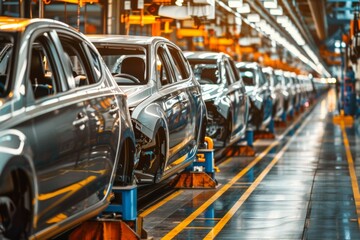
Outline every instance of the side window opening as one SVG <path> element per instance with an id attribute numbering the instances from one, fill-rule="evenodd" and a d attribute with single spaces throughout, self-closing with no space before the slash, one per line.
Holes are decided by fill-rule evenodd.
<path id="1" fill-rule="evenodd" d="M 13 46 L 12 42 L 9 38 L 5 37 L 0 37 L 0 97 L 2 97 L 6 95 L 7 89 L 10 84 L 9 82 L 11 66 L 10 66 L 13 50 Z"/>
<path id="2" fill-rule="evenodd" d="M 30 71 L 29 75 L 30 81 L 34 95 L 35 99 L 38 99 L 55 94 L 56 92 L 56 87 L 54 71 L 53 72 L 54 67 L 51 60 L 51 55 L 47 46 L 47 40 L 46 33 L 36 38 L 32 45 L 30 53 L 30 68 L 29 66 Z"/>
<path id="3" fill-rule="evenodd" d="M 189 78 L 189 71 L 188 67 L 184 64 L 186 61 L 185 59 L 180 52 L 176 48 L 169 46 L 168 47 L 168 48 L 175 64 L 174 66 L 175 72 L 176 75 L 179 80 L 183 80 Z"/>
<path id="4" fill-rule="evenodd" d="M 98 59 L 93 59 L 93 66 L 89 63 L 87 63 L 86 56 L 87 56 L 80 40 L 78 41 L 73 38 L 68 38 L 60 33 L 58 33 L 64 52 L 66 61 L 65 65 L 70 72 L 74 78 L 76 88 L 79 87 L 87 86 L 91 84 L 96 83 L 99 79 L 101 75 L 101 71 L 99 71 L 100 67 L 100 63 Z M 91 69 L 91 67 L 97 68 L 99 69 Z M 93 75 L 96 74 L 96 76 Z"/>
<path id="5" fill-rule="evenodd" d="M 85 69 L 81 60 L 77 53 L 73 48 L 73 47 L 68 46 L 64 46 L 64 52 L 68 62 L 66 63 L 70 68 L 70 69 L 75 81 L 76 87 L 79 87 L 89 85 L 89 83 L 87 75 Z"/>
<path id="6" fill-rule="evenodd" d="M 92 62 L 93 67 L 95 74 L 95 81 L 98 82 L 101 78 L 101 69 L 100 65 L 101 67 L 100 61 L 97 54 L 90 48 L 88 47 L 90 54 L 90 55 Z"/>
<path id="7" fill-rule="evenodd" d="M 165 50 L 161 47 L 159 47 L 157 51 L 156 60 L 156 66 L 157 76 L 160 78 L 160 82 L 162 86 L 163 86 L 167 85 L 171 83 L 170 76 L 170 72 L 169 74 L 167 67 L 166 69 L 165 56 Z"/>
<path id="8" fill-rule="evenodd" d="M 231 85 L 233 82 L 233 77 L 234 77 L 231 70 L 231 66 L 229 66 L 229 64 L 226 60 L 225 64 L 226 80 L 228 85 Z"/>

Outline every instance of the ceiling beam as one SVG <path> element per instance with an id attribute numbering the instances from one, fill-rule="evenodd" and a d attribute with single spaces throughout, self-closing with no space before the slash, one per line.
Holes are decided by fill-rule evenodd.
<path id="1" fill-rule="evenodd" d="M 351 2 L 356 3 L 354 2 L 359 2 L 359 0 L 328 0 L 325 2 L 329 3 L 333 3 L 346 2 Z"/>
<path id="2" fill-rule="evenodd" d="M 314 48 L 316 45 L 311 33 L 310 32 L 308 27 L 304 20 L 304 16 L 300 13 L 298 6 L 293 3 L 291 6 L 288 0 L 282 0 L 282 2 L 285 8 L 289 14 L 291 18 L 294 22 L 297 27 L 300 31 L 302 35 L 305 39 L 306 40 L 308 45 L 312 48 Z M 294 7 L 295 11 L 293 9 Z"/>
<path id="3" fill-rule="evenodd" d="M 325 40 L 327 36 L 327 29 L 328 29 L 326 16 L 325 7 L 325 1 L 323 0 L 319 0 L 315 1 L 311 0 L 308 0 L 309 7 L 315 24 L 318 37 L 321 41 Z"/>

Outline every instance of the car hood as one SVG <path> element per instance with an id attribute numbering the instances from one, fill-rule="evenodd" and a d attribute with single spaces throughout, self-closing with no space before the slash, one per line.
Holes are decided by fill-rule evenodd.
<path id="1" fill-rule="evenodd" d="M 211 84 L 202 84 L 201 86 L 202 92 L 202 96 L 204 101 L 208 101 L 213 100 L 219 97 L 227 90 L 223 85 Z"/>

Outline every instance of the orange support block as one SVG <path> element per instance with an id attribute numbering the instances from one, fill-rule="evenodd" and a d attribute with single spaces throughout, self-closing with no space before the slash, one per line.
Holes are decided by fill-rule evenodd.
<path id="1" fill-rule="evenodd" d="M 255 150 L 251 147 L 247 145 L 243 146 L 231 146 L 226 149 L 226 156 L 230 157 L 243 156 L 255 156 Z"/>
<path id="2" fill-rule="evenodd" d="M 216 188 L 217 183 L 214 179 L 210 177 L 207 173 L 203 172 L 182 172 L 182 173 L 178 175 L 179 176 L 175 178 L 171 184 L 173 187 L 178 188 Z"/>
<path id="3" fill-rule="evenodd" d="M 76 240 L 80 239 L 85 240 L 99 240 L 106 239 L 129 240 L 139 240 L 140 238 L 125 222 L 118 220 L 101 220 L 97 221 L 87 221 L 83 223 L 72 232 L 69 237 L 69 240 Z"/>

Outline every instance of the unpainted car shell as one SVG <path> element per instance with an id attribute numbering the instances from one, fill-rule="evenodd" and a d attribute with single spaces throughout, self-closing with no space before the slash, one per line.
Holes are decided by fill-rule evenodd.
<path id="1" fill-rule="evenodd" d="M 284 73 L 285 78 L 287 78 L 290 83 L 291 84 L 289 84 L 294 97 L 294 110 L 298 110 L 299 107 L 301 102 L 301 91 L 299 82 L 297 78 L 297 76 L 294 72 L 290 72 L 286 71 Z"/>
<path id="2" fill-rule="evenodd" d="M 294 112 L 294 99 L 295 97 L 293 89 L 290 84 L 289 81 L 286 80 L 284 75 L 284 71 L 277 69 L 275 71 L 274 69 L 275 77 L 279 80 L 277 81 L 281 81 L 282 87 L 282 92 L 284 96 L 284 100 L 285 104 L 284 105 L 284 109 L 286 114 L 290 114 L 293 110 Z"/>
<path id="3" fill-rule="evenodd" d="M 284 111 L 284 95 L 282 91 L 282 86 L 281 82 L 276 79 L 274 75 L 274 71 L 273 68 L 269 67 L 263 67 L 262 70 L 270 84 L 270 88 L 273 101 L 273 118 L 276 120 L 280 120 Z"/>
<path id="4" fill-rule="evenodd" d="M 165 129 L 166 145 L 166 161 L 164 164 L 164 171 L 160 179 L 155 181 L 161 181 L 169 177 L 175 173 L 183 170 L 186 166 L 190 165 L 195 158 L 197 150 L 199 144 L 202 144 L 205 133 L 204 129 L 207 116 L 206 107 L 201 95 L 200 85 L 195 80 L 190 67 L 185 58 L 185 64 L 189 69 L 189 75 L 187 79 L 179 80 L 171 84 L 162 86 L 158 79 L 156 70 L 157 64 L 156 54 L 159 47 L 167 44 L 178 51 L 182 51 L 177 46 L 165 38 L 159 37 L 127 36 L 119 35 L 87 35 L 101 53 L 103 48 L 111 47 L 132 48 L 137 47 L 145 49 L 147 57 L 145 60 L 146 71 L 145 76 L 145 82 L 139 85 L 127 85 L 119 83 L 120 88 L 128 95 L 128 103 L 133 121 L 135 130 L 142 134 L 137 136 L 137 141 L 141 147 L 154 140 L 159 129 Z M 174 122 L 168 120 L 176 106 L 181 106 L 187 109 L 183 109 L 191 115 L 180 118 L 181 122 L 191 122 L 191 126 L 187 126 L 182 132 L 181 143 L 176 147 L 172 146 L 171 140 L 173 142 L 176 136 L 172 131 L 179 132 L 178 128 L 182 126 L 175 126 Z M 152 177 L 142 173 L 140 168 L 137 172 L 139 178 L 139 182 L 148 182 Z M 170 57 L 171 72 L 174 72 L 172 59 Z M 173 105 L 173 101 L 179 102 L 181 105 Z"/>
<path id="5" fill-rule="evenodd" d="M 251 71 L 253 75 L 253 84 L 247 85 L 244 79 L 244 81 L 246 90 L 250 100 L 251 101 L 250 114 L 251 115 L 249 119 L 250 123 L 258 129 L 267 126 L 270 122 L 272 118 L 273 98 L 272 100 L 270 86 L 262 72 L 261 67 L 258 63 L 252 62 L 239 62 L 235 64 L 242 75 L 244 71 Z"/>
<path id="6" fill-rule="evenodd" d="M 231 121 L 231 126 L 221 126 L 225 128 L 231 127 L 231 131 L 226 133 L 225 139 L 219 139 L 214 135 L 213 139 L 216 147 L 223 145 L 232 144 L 242 139 L 244 139 L 247 126 L 247 122 L 249 113 L 249 102 L 248 97 L 245 92 L 245 87 L 238 73 L 234 62 L 229 55 L 223 53 L 200 51 L 190 52 L 184 52 L 194 71 L 197 71 L 193 68 L 197 65 L 216 65 L 220 81 L 218 84 L 204 82 L 201 76 L 197 76 L 202 88 L 202 94 L 205 102 L 207 103 L 208 111 L 213 111 L 215 115 L 211 118 L 216 118 L 216 114 L 221 115 L 225 122 Z M 209 134 L 209 126 L 220 123 L 213 120 L 208 122 L 208 136 Z M 230 76 L 231 82 L 227 82 L 226 76 Z"/>
<path id="7" fill-rule="evenodd" d="M 118 87 L 105 65 L 101 65 L 100 77 L 97 82 L 77 89 L 71 71 L 62 64 L 66 61 L 58 36 L 72 37 L 100 59 L 96 49 L 84 36 L 69 26 L 54 20 L 40 19 L 18 19 L 0 17 L 0 36 L 11 35 L 14 40 L 12 44 L 12 56 L 6 83 L 0 97 L 0 203 L 2 207 L 11 205 L 8 191 L 16 191 L 20 194 L 25 194 L 26 209 L 15 221 L 28 220 L 26 239 L 47 239 L 87 219 L 96 216 L 104 210 L 110 202 L 112 186 L 118 173 L 120 178 L 124 177 L 119 169 L 126 164 L 135 165 L 136 163 L 120 163 L 120 151 L 125 143 L 130 152 L 135 146 L 135 139 L 124 93 Z M 29 56 L 34 39 L 39 34 L 46 36 L 49 48 L 53 54 L 51 58 L 56 69 L 51 70 L 61 81 L 56 94 L 35 100 L 29 81 Z M 19 227 L 10 238 L 22 231 Z M 92 65 L 88 57 L 88 67 Z"/>

